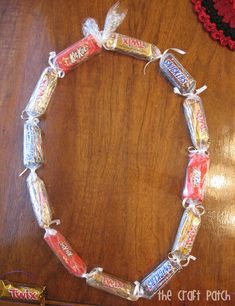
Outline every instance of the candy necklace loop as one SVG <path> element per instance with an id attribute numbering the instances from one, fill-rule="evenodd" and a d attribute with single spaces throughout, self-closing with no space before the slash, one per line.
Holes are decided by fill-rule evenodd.
<path id="1" fill-rule="evenodd" d="M 25 170 L 19 175 L 22 176 L 27 170 L 31 170 L 26 181 L 34 214 L 39 226 L 45 230 L 44 237 L 45 241 L 67 270 L 76 277 L 83 278 L 89 286 L 96 288 L 129 300 L 134 301 L 140 298 L 150 299 L 176 274 L 188 265 L 190 261 L 196 259 L 191 253 L 201 222 L 201 216 L 206 212 L 203 205 L 206 177 L 209 167 L 210 156 L 208 152 L 209 144 L 209 134 L 204 110 L 201 98 L 198 96 L 208 87 L 204 86 L 196 90 L 196 81 L 169 50 L 175 51 L 180 54 L 186 54 L 183 50 L 176 48 L 168 48 L 162 54 L 158 47 L 150 43 L 115 32 L 117 28 L 126 16 L 126 10 L 122 10 L 117 2 L 107 13 L 103 30 L 100 31 L 97 22 L 92 18 L 88 18 L 83 25 L 83 33 L 85 37 L 59 53 L 54 51 L 50 52 L 48 62 L 49 66 L 44 69 L 28 103 L 20 116 L 24 121 L 24 149 L 23 153 Z M 114 52 L 120 52 L 137 58 L 147 62 L 144 68 L 144 73 L 149 64 L 159 59 L 160 70 L 173 86 L 173 92 L 184 97 L 183 108 L 186 121 L 193 145 L 188 148 L 188 162 L 182 196 L 182 205 L 184 210 L 172 248 L 164 260 L 149 273 L 138 281 L 130 282 L 104 272 L 103 268 L 97 267 L 88 272 L 86 265 L 67 240 L 59 231 L 51 227 L 53 224 L 60 225 L 60 219 L 52 217 L 51 206 L 44 181 L 38 176 L 37 171 L 44 163 L 44 155 L 42 147 L 42 131 L 40 125 L 40 119 L 46 111 L 59 79 L 65 77 L 67 73 L 92 56 L 100 53 L 104 49 Z"/>

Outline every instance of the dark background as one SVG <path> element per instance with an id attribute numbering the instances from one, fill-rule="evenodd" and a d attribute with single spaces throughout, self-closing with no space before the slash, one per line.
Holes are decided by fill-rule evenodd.
<path id="1" fill-rule="evenodd" d="M 41 124 L 44 134 L 45 167 L 38 172 L 46 184 L 55 217 L 63 221 L 59 228 L 87 263 L 89 270 L 100 265 L 108 272 L 128 280 L 139 279 L 167 256 L 172 245 L 183 210 L 180 199 L 187 162 L 187 147 L 191 145 L 182 110 L 183 98 L 173 94 L 171 87 L 162 76 L 157 63 L 148 67 L 147 74 L 143 75 L 144 62 L 119 54 L 104 51 L 99 55 L 89 60 L 60 80 L 47 113 Z M 26 187 L 26 174 L 21 179 L 17 176 L 23 169 L 22 157 L 23 123 L 20 116 L 42 71 L 46 67 L 49 50 L 60 51 L 81 38 L 81 24 L 86 17 L 95 17 L 102 27 L 107 11 L 114 2 L 109 0 L 96 1 L 74 0 L 58 1 L 0 0 L 1 20 L 0 127 L 1 150 L 0 155 L 0 274 L 20 269 L 33 275 L 11 274 L 8 279 L 23 282 L 34 282 L 48 286 L 48 299 L 54 300 L 101 305 L 125 306 L 132 303 L 87 286 L 84 280 L 76 279 L 65 270 L 43 240 L 43 232 L 35 221 Z M 117 31 L 153 43 L 163 50 L 172 46 L 187 50 L 187 55 L 176 55 L 197 81 L 198 87 L 207 84 L 208 88 L 202 95 L 211 137 L 211 164 L 204 203 L 207 213 L 204 217 L 192 254 L 199 258 L 174 278 L 163 290 L 172 290 L 174 300 L 158 304 L 165 305 L 233 305 L 235 288 L 234 277 L 235 268 L 234 247 L 235 221 L 234 189 L 235 173 L 234 169 L 235 147 L 234 105 L 235 99 L 234 73 L 235 62 L 234 53 L 211 40 L 198 21 L 189 1 L 161 1 L 125 0 L 125 4 L 129 11 L 126 19 Z M 205 290 L 227 290 L 233 297 L 233 302 L 206 302 Z M 180 302 L 176 294 L 181 290 L 201 290 L 201 301 L 189 302 Z M 157 305 L 157 297 L 151 301 L 139 300 L 135 305 Z"/>

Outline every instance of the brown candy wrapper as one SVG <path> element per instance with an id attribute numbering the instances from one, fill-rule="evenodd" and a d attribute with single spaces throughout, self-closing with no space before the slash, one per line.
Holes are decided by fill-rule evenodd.
<path id="1" fill-rule="evenodd" d="M 7 280 L 0 280 L 0 299 L 4 299 L 17 300 L 26 301 L 35 303 L 35 302 L 43 306 L 45 305 L 45 293 L 46 287 L 40 287 L 32 285 L 25 285 L 17 283 L 13 283 Z"/>

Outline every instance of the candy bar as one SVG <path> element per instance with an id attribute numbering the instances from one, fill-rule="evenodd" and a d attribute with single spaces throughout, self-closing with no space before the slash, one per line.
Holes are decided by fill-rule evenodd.
<path id="1" fill-rule="evenodd" d="M 38 117 L 42 116 L 45 112 L 47 108 L 50 101 L 52 95 L 56 87 L 58 78 L 56 73 L 55 70 L 50 67 L 47 67 L 42 73 L 39 80 L 25 109 L 22 113 L 26 113 L 29 117 Z"/>
<path id="2" fill-rule="evenodd" d="M 183 104 L 184 112 L 186 120 L 190 134 L 192 142 L 195 148 L 200 149 L 207 150 L 209 147 L 209 135 L 205 114 L 204 109 L 202 103 L 202 101 L 199 96 L 192 95 L 194 96 L 190 97 L 190 95 L 184 102 Z"/>
<path id="3" fill-rule="evenodd" d="M 160 62 L 160 68 L 162 72 L 174 87 L 178 88 L 178 89 L 182 95 L 183 94 L 191 92 L 195 89 L 196 83 L 196 82 L 186 70 L 179 62 L 176 58 L 175 56 L 170 53 L 166 53 L 161 57 Z"/>
<path id="4" fill-rule="evenodd" d="M 87 280 L 86 280 L 88 285 L 93 287 L 107 292 L 118 296 L 129 300 L 134 301 L 138 299 L 138 295 L 135 294 L 136 289 L 136 285 L 130 282 L 121 280 L 118 278 L 109 274 L 102 272 L 104 271 L 100 268 L 94 268 L 87 276 Z"/>
<path id="5" fill-rule="evenodd" d="M 189 162 L 187 167 L 186 174 L 185 182 L 183 190 L 183 196 L 182 194 L 183 199 L 188 198 L 198 203 L 202 202 L 204 196 L 205 186 L 206 175 L 208 171 L 209 165 L 209 155 L 205 153 L 194 152 L 189 154 Z"/>
<path id="6" fill-rule="evenodd" d="M 23 149 L 24 163 L 25 167 L 31 169 L 36 169 L 40 167 L 44 160 L 43 158 L 42 143 L 41 130 L 39 126 L 38 125 L 39 120 L 36 118 L 29 118 L 24 124 L 24 145 Z"/>
<path id="7" fill-rule="evenodd" d="M 87 272 L 86 271 L 86 266 L 82 259 L 78 256 L 69 243 L 62 234 L 57 231 L 53 229 L 49 228 L 50 229 L 46 229 L 46 234 L 45 232 L 44 238 L 47 243 L 51 249 L 55 254 L 67 270 L 72 274 L 78 277 L 84 276 L 82 275 Z"/>
<path id="8" fill-rule="evenodd" d="M 104 45 L 104 49 L 120 52 L 124 54 L 130 55 L 139 59 L 150 61 L 155 59 L 161 54 L 159 49 L 154 45 L 137 39 L 120 34 L 116 33 L 113 33 L 109 39 L 108 39 Z"/>

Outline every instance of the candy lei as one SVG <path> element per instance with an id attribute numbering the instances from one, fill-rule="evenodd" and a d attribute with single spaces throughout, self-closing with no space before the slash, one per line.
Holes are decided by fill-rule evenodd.
<path id="1" fill-rule="evenodd" d="M 196 259 L 190 254 L 201 223 L 201 215 L 205 212 L 202 204 L 204 193 L 206 176 L 209 165 L 209 155 L 207 151 L 209 146 L 209 135 L 201 98 L 197 95 L 207 87 L 205 86 L 198 90 L 194 89 L 197 83 L 179 62 L 174 55 L 166 51 L 162 53 L 155 45 L 114 32 L 126 15 L 126 11 L 120 9 L 118 2 L 108 12 L 103 30 L 101 32 L 94 18 L 88 18 L 83 25 L 84 38 L 58 54 L 51 52 L 49 58 L 49 66 L 43 72 L 26 107 L 22 113 L 22 117 L 25 121 L 24 126 L 24 166 L 31 171 L 27 178 L 27 184 L 34 213 L 40 227 L 46 230 L 44 238 L 48 245 L 68 271 L 77 277 L 85 278 L 88 285 L 133 301 L 142 298 L 151 299 L 175 274 L 188 265 L 190 259 Z M 41 130 L 39 126 L 39 119 L 45 112 L 57 84 L 58 78 L 63 78 L 67 73 L 78 65 L 92 56 L 101 52 L 102 48 L 113 51 L 119 52 L 150 62 L 160 60 L 160 70 L 173 86 L 175 93 L 185 97 L 183 105 L 186 120 L 193 145 L 189 150 L 189 160 L 186 172 L 185 182 L 182 195 L 184 211 L 173 246 L 167 258 L 142 279 L 134 282 L 125 281 L 103 272 L 103 268 L 97 267 L 87 273 L 87 266 L 59 231 L 51 227 L 53 223 L 59 224 L 61 220 L 52 220 L 52 215 L 45 185 L 41 178 L 37 175 L 36 171 L 44 162 L 42 147 Z M 171 49 L 177 52 L 185 53 L 178 49 Z"/>

